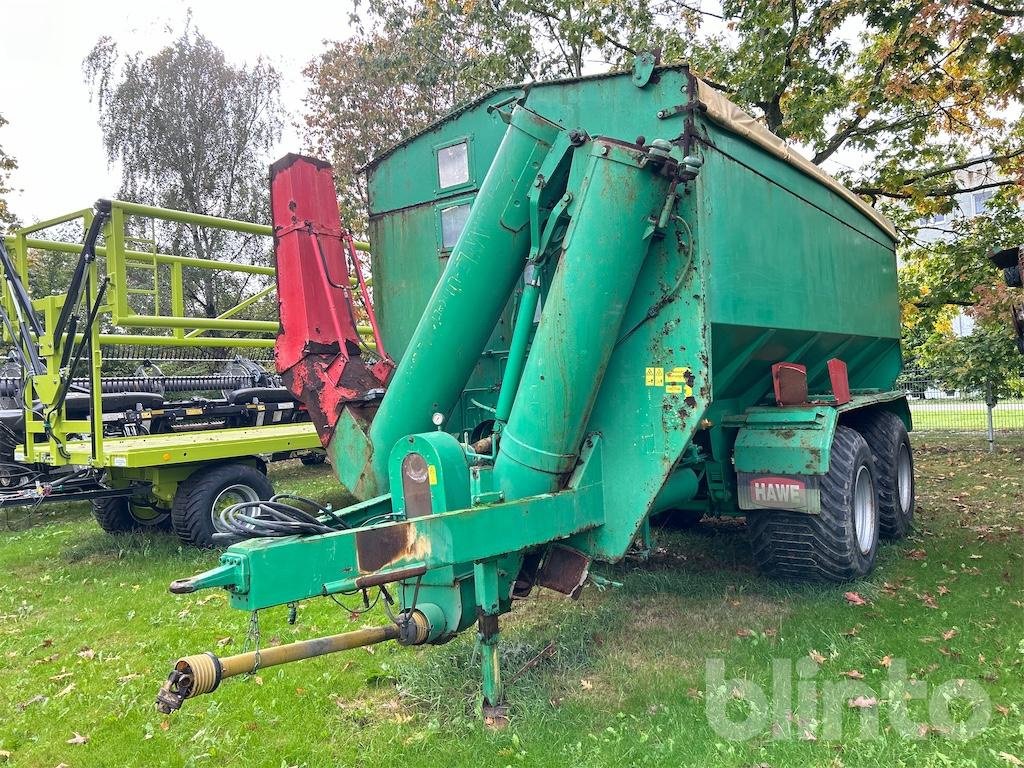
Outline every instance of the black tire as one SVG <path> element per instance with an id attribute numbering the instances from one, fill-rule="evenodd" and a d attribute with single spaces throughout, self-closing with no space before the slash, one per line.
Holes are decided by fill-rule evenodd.
<path id="1" fill-rule="evenodd" d="M 820 514 L 812 514 L 771 510 L 747 513 L 748 531 L 755 561 L 762 571 L 774 577 L 793 580 L 846 581 L 864 576 L 874 568 L 878 543 L 877 493 L 874 478 L 874 462 L 866 441 L 856 430 L 839 425 L 833 439 L 829 469 L 820 482 Z M 865 511 L 867 524 L 860 528 L 855 524 L 856 507 Z M 861 486 L 860 482 L 870 482 L 868 486 Z"/>
<path id="2" fill-rule="evenodd" d="M 300 460 L 303 465 L 310 466 L 315 466 L 324 464 L 326 461 L 326 452 L 315 450 L 301 456 Z"/>
<path id="3" fill-rule="evenodd" d="M 879 505 L 879 527 L 881 537 L 889 539 L 902 539 L 912 530 L 915 505 L 915 486 L 913 456 L 910 439 L 903 421 L 892 412 L 872 410 L 862 413 L 855 412 L 849 422 L 865 439 L 874 457 L 875 475 Z"/>
<path id="4" fill-rule="evenodd" d="M 92 504 L 93 516 L 104 531 L 111 534 L 121 534 L 143 529 L 169 529 L 170 515 L 169 511 L 133 505 L 126 496 L 94 500 Z"/>
<path id="5" fill-rule="evenodd" d="M 213 521 L 214 506 L 221 494 L 235 486 L 240 490 L 233 491 L 241 501 L 243 495 L 256 499 L 269 499 L 273 494 L 272 486 L 266 475 L 248 464 L 232 463 L 201 469 L 195 472 L 179 485 L 175 495 L 171 513 L 173 530 L 182 542 L 200 548 L 212 548 L 219 545 L 214 538 L 215 529 Z"/>

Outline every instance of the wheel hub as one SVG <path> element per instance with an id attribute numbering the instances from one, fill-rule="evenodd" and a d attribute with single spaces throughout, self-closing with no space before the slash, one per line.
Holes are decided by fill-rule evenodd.
<path id="1" fill-rule="evenodd" d="M 862 465 L 858 468 L 855 479 L 853 505 L 854 529 L 858 547 L 861 553 L 865 555 L 869 553 L 874 542 L 877 523 L 877 512 L 875 491 L 870 472 L 867 466 Z"/>

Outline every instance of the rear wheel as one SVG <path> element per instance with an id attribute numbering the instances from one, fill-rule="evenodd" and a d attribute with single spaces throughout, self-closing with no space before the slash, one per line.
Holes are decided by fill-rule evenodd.
<path id="1" fill-rule="evenodd" d="M 214 519 L 221 511 L 234 504 L 269 499 L 273 493 L 272 485 L 263 473 L 249 465 L 234 463 L 198 470 L 180 484 L 175 495 L 171 516 L 174 531 L 183 542 L 201 548 L 216 547 Z"/>
<path id="2" fill-rule="evenodd" d="M 913 456 L 909 436 L 902 420 L 894 414 L 886 411 L 870 411 L 863 414 L 854 413 L 849 425 L 859 431 L 866 441 L 873 455 L 879 507 L 879 525 L 881 535 L 886 538 L 897 539 L 905 537 L 912 529 L 915 503 L 915 490 Z"/>
<path id="3" fill-rule="evenodd" d="M 170 510 L 130 503 L 129 497 L 115 497 L 95 500 L 92 503 L 94 517 L 103 530 L 112 534 L 120 534 L 142 529 L 165 529 L 169 527 L 170 519 Z"/>
<path id="4" fill-rule="evenodd" d="M 845 581 L 863 576 L 872 570 L 876 560 L 879 529 L 877 496 L 872 455 L 864 438 L 850 427 L 839 426 L 833 439 L 829 470 L 820 480 L 820 514 L 811 514 L 781 511 L 750 512 L 747 517 L 749 534 L 755 560 L 762 571 L 776 577 L 805 580 Z"/>

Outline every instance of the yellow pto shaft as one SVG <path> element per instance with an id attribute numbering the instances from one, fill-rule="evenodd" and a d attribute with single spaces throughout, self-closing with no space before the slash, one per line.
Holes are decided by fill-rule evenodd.
<path id="1" fill-rule="evenodd" d="M 222 658 L 211 653 L 197 654 L 179 659 L 157 695 L 156 704 L 157 710 L 167 715 L 179 708 L 185 699 L 212 692 L 223 679 L 290 662 L 371 645 L 398 638 L 400 629 L 395 623 L 384 626 L 354 631 L 282 645 Z"/>

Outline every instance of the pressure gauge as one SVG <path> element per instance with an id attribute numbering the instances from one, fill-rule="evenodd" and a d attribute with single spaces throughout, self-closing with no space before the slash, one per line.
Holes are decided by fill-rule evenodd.
<path id="1" fill-rule="evenodd" d="M 432 422 L 436 427 L 440 428 L 444 421 L 444 415 L 439 412 L 435 412 L 432 416 Z"/>

